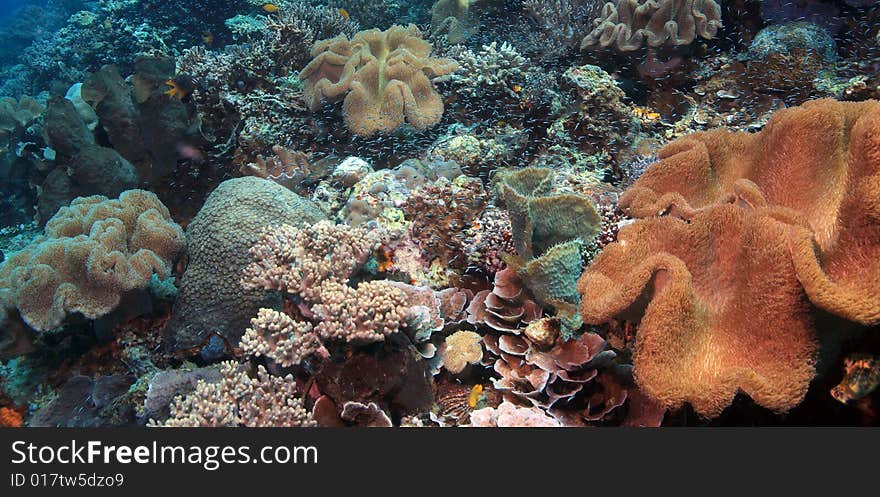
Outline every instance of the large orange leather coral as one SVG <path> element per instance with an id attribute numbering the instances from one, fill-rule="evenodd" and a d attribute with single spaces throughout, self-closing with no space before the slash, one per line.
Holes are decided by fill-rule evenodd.
<path id="1" fill-rule="evenodd" d="M 343 103 L 344 121 L 353 134 L 362 135 L 393 131 L 406 121 L 417 129 L 425 129 L 439 122 L 443 113 L 443 101 L 433 86 L 432 79 L 453 72 L 458 66 L 453 60 L 430 58 L 432 46 L 421 38 L 421 33 L 415 25 L 404 27 L 395 25 L 384 31 L 373 29 L 359 32 L 350 40 L 344 35 L 316 42 L 311 51 L 314 58 L 300 73 L 300 77 L 305 83 L 304 99 L 312 111 L 317 110 L 326 101 L 331 101 L 346 96 Z"/>
<path id="2" fill-rule="evenodd" d="M 638 221 L 621 229 L 618 240 L 599 255 L 579 280 L 584 322 L 598 323 L 643 312 L 635 344 L 633 359 L 636 379 L 647 394 L 671 408 L 689 401 L 702 415 L 718 415 L 740 389 L 761 405 L 777 411 L 786 411 L 801 402 L 813 377 L 818 346 L 812 319 L 814 306 L 860 324 L 880 323 L 880 102 L 846 103 L 823 99 L 778 112 L 759 134 L 733 133 L 723 130 L 692 134 L 665 147 L 656 163 L 621 197 L 620 206 Z"/>

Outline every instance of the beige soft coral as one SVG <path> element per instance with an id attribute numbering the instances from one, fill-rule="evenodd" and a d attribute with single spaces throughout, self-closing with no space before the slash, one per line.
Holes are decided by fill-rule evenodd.
<path id="1" fill-rule="evenodd" d="M 185 244 L 182 229 L 171 220 L 168 210 L 153 193 L 142 190 L 130 190 L 122 193 L 118 199 L 108 199 L 102 196 L 79 197 L 64 207 L 47 223 L 44 234 L 22 250 L 11 255 L 0 267 L 0 300 L 6 308 L 17 307 L 24 321 L 34 329 L 44 331 L 60 325 L 67 314 L 78 312 L 89 318 L 97 318 L 113 310 L 119 302 L 122 293 L 147 286 L 154 273 L 164 277 L 170 273 L 173 258 Z"/>
<path id="2" fill-rule="evenodd" d="M 443 113 L 443 101 L 432 84 L 433 79 L 453 72 L 458 66 L 453 60 L 430 58 L 432 46 L 421 38 L 421 33 L 415 25 L 404 27 L 395 25 L 384 31 L 373 29 L 359 32 L 350 40 L 344 35 L 316 42 L 311 52 L 314 59 L 301 71 L 300 76 L 306 86 L 304 97 L 311 111 L 317 110 L 326 101 L 331 101 L 345 96 L 343 104 L 344 119 L 348 128 L 356 135 L 371 135 L 377 132 L 391 132 L 406 122 L 418 129 L 425 129 L 438 123 Z"/>

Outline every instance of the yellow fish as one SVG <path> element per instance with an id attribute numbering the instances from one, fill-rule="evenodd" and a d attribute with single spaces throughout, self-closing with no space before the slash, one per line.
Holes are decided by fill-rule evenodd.
<path id="1" fill-rule="evenodd" d="M 652 121 L 660 118 L 661 117 L 659 113 L 650 110 L 650 109 L 638 107 L 633 108 L 633 114 L 637 117 L 643 119 Z"/>
<path id="2" fill-rule="evenodd" d="M 480 384 L 476 384 L 472 389 L 470 394 L 468 398 L 468 405 L 471 409 L 475 408 L 483 392 L 483 386 Z"/>
<path id="3" fill-rule="evenodd" d="M 262 9 L 266 12 L 269 13 L 273 13 L 279 11 L 279 7 L 273 4 L 269 3 L 262 5 Z"/>
<path id="4" fill-rule="evenodd" d="M 344 19 L 348 19 L 351 17 L 350 16 L 347 10 L 343 8 L 338 8 L 338 12 Z"/>

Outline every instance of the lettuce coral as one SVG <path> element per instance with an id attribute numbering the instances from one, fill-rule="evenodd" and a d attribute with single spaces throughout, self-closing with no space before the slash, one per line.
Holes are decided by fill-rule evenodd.
<path id="1" fill-rule="evenodd" d="M 633 318 L 643 310 L 633 353 L 635 377 L 644 392 L 671 408 L 688 401 L 704 416 L 718 415 L 741 389 L 759 404 L 776 411 L 787 411 L 801 402 L 814 375 L 818 346 L 814 307 L 866 326 L 880 323 L 880 102 L 852 103 L 820 100 L 777 112 L 760 134 L 734 133 L 724 130 L 697 133 L 673 142 L 660 152 L 660 162 L 654 165 L 621 196 L 620 207 L 637 220 L 620 230 L 618 241 L 607 246 L 580 278 L 583 321 L 596 324 L 615 318 Z"/>
<path id="2" fill-rule="evenodd" d="M 359 32 L 349 40 L 344 34 L 316 42 L 311 51 L 313 59 L 299 74 L 306 86 L 304 97 L 311 111 L 317 110 L 326 101 L 332 101 L 345 95 L 343 109 L 345 123 L 354 134 L 367 136 L 379 132 L 392 132 L 406 121 L 417 129 L 425 129 L 438 123 L 443 113 L 443 101 L 433 86 L 432 79 L 449 74 L 458 67 L 454 61 L 429 57 L 433 46 L 421 38 L 421 33 L 415 25 L 404 27 L 396 25 L 385 31 L 374 29 Z"/>
<path id="3" fill-rule="evenodd" d="M 113 310 L 119 302 L 122 293 L 148 285 L 154 273 L 166 278 L 170 272 L 172 260 L 185 243 L 182 229 L 171 220 L 168 210 L 153 193 L 142 190 L 127 190 L 112 200 L 102 196 L 79 197 L 48 221 L 44 234 L 22 250 L 11 255 L 0 267 L 0 303 L 7 308 L 16 306 L 25 322 L 40 332 L 59 326 L 68 313 L 78 312 L 91 319 L 97 318 Z"/>

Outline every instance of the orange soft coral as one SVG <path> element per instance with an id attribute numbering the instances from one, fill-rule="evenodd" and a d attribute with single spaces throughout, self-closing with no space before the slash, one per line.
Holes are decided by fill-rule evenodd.
<path id="1" fill-rule="evenodd" d="M 645 307 L 633 355 L 636 378 L 646 393 L 672 408 L 688 401 L 703 415 L 717 415 L 741 389 L 761 405 L 782 412 L 800 403 L 811 381 L 817 348 L 810 304 L 863 325 L 880 321 L 880 102 L 842 103 L 824 99 L 777 113 L 761 133 L 751 135 L 720 130 L 695 134 L 670 144 L 661 153 L 661 162 L 650 168 L 621 198 L 620 206 L 640 220 L 620 231 L 619 242 L 609 245 L 579 280 L 584 321 L 597 324 Z"/>
<path id="2" fill-rule="evenodd" d="M 3 407 L 0 410 L 0 427 L 5 428 L 14 428 L 21 427 L 23 422 L 22 415 L 17 411 L 11 408 Z"/>

